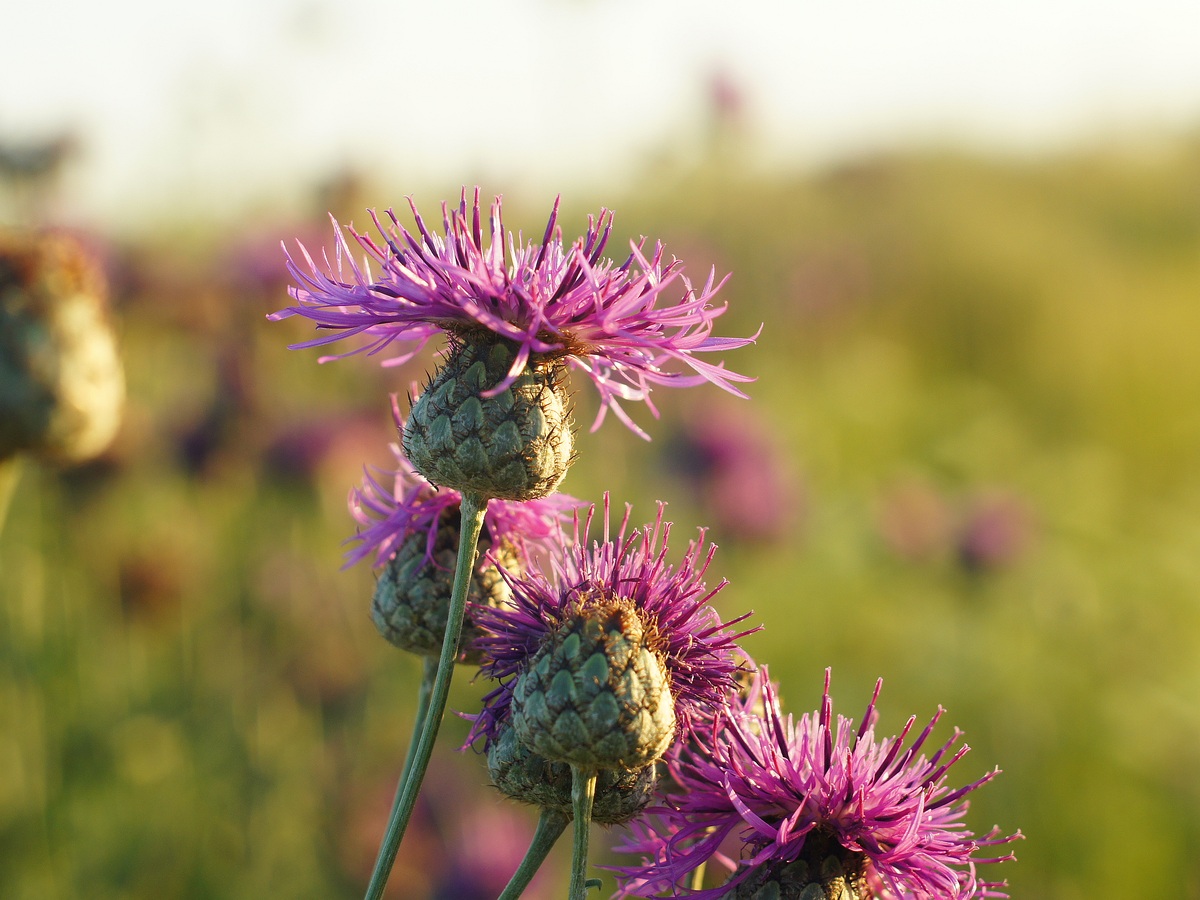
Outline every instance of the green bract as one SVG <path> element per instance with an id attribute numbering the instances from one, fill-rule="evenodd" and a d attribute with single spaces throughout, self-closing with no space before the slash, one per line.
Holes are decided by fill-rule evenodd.
<path id="1" fill-rule="evenodd" d="M 564 621 L 517 679 L 512 698 L 512 726 L 527 747 L 553 761 L 570 763 L 590 769 L 643 767 L 662 756 L 675 736 L 676 718 L 668 676 L 639 616 L 629 601 L 600 596 L 595 603 L 581 603 L 578 613 Z"/>
<path id="2" fill-rule="evenodd" d="M 492 397 L 490 391 L 506 379 L 518 351 L 510 342 L 484 333 L 453 341 L 447 360 L 415 403 L 403 431 L 403 449 L 415 468 L 431 483 L 490 498 L 523 501 L 544 497 L 554 491 L 567 472 L 572 456 L 573 438 L 564 387 L 566 372 L 561 360 L 532 356 L 519 376 Z"/>

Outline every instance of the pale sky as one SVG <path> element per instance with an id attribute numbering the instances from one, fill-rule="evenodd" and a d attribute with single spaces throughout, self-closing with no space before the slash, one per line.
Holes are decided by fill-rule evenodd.
<path id="1" fill-rule="evenodd" d="M 351 162 L 394 183 L 429 180 L 605 185 L 636 169 L 640 159 L 699 134 L 712 73 L 721 72 L 744 93 L 756 162 L 774 165 L 805 164 L 901 144 L 935 140 L 1024 149 L 1052 148 L 1101 132 L 1200 127 L 1200 0 L 995 0 L 725 0 L 495 0 L 489 4 L 464 0 L 214 0 L 180 5 L 134 0 L 4 0 L 0 62 L 0 140 L 23 143 L 75 125 L 85 142 L 70 183 L 82 217 L 109 219 L 161 212 L 183 195 L 217 210 L 231 210 Z"/>

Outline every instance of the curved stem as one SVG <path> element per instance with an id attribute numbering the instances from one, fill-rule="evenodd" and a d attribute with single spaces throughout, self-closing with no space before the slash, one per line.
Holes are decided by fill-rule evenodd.
<path id="1" fill-rule="evenodd" d="M 538 824 L 537 829 L 527 852 L 518 869 L 500 896 L 497 900 L 517 900 L 528 885 L 544 861 L 549 852 L 565 829 L 569 819 L 565 814 L 555 810 L 543 809 Z"/>
<path id="2" fill-rule="evenodd" d="M 423 671 L 418 693 L 418 699 L 413 731 L 406 757 L 397 785 L 389 818 L 389 822 L 396 818 L 403 793 L 403 788 L 409 777 L 429 707 L 430 697 L 437 673 L 437 662 L 433 657 L 423 657 Z M 377 869 L 382 863 L 385 845 L 381 845 L 375 865 Z"/>
<path id="3" fill-rule="evenodd" d="M 456 660 L 466 607 L 466 599 L 474 566 L 478 541 L 488 500 L 476 494 L 463 493 L 461 505 L 460 541 L 453 588 L 442 649 L 427 712 L 421 730 L 421 735 L 396 801 L 364 900 L 379 900 L 382 896 L 398 849 L 414 809 L 418 793 L 427 769 L 446 705 Z"/>
<path id="4" fill-rule="evenodd" d="M 572 870 L 568 900 L 586 900 L 587 887 L 586 878 L 589 836 L 597 776 L 596 770 L 587 770 L 572 764 L 572 796 L 574 820 L 574 837 Z"/>

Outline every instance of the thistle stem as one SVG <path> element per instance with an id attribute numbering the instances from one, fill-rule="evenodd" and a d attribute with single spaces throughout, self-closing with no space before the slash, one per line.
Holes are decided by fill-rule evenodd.
<path id="1" fill-rule="evenodd" d="M 565 829 L 569 820 L 566 815 L 558 811 L 543 808 L 537 828 L 526 855 L 498 900 L 517 900 L 531 881 L 552 848 Z"/>
<path id="2" fill-rule="evenodd" d="M 572 765 L 572 797 L 574 821 L 574 836 L 572 870 L 568 900 L 586 900 L 587 887 L 586 876 L 589 836 L 597 777 L 597 772 Z"/>
<path id="3" fill-rule="evenodd" d="M 460 541 L 455 576 L 442 649 L 427 711 L 421 726 L 421 734 L 415 750 L 410 750 L 410 757 L 367 891 L 364 900 L 380 900 L 410 818 L 431 757 L 433 748 L 446 706 L 465 614 L 467 596 L 475 561 L 478 541 L 488 500 L 476 494 L 463 492 L 461 504 Z"/>
<path id="4" fill-rule="evenodd" d="M 403 788 L 408 779 L 427 715 L 430 698 L 437 672 L 437 662 L 431 657 L 425 656 L 423 660 L 423 671 L 418 693 L 418 699 L 413 731 L 405 761 L 397 785 L 389 818 L 389 823 L 396 818 L 403 794 Z M 383 864 L 385 844 L 381 847 L 375 864 L 376 868 Z"/>

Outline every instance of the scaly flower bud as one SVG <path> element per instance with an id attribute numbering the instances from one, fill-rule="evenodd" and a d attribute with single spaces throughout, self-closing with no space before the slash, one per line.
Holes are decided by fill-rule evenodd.
<path id="1" fill-rule="evenodd" d="M 439 513 L 432 551 L 428 547 L 427 535 L 415 532 L 403 541 L 377 580 L 372 605 L 372 619 L 379 633 L 396 647 L 420 655 L 437 658 L 441 652 L 447 621 L 460 534 L 458 509 L 446 508 Z M 490 534 L 482 534 L 479 543 L 480 552 L 468 591 L 468 601 L 477 606 L 502 606 L 512 595 L 494 560 L 516 567 L 521 563 L 513 547 L 502 542 L 494 546 Z M 480 655 L 474 644 L 479 631 L 468 615 L 460 640 L 459 662 L 479 665 Z M 494 557 L 483 556 L 491 548 Z"/>
<path id="2" fill-rule="evenodd" d="M 0 459 L 25 450 L 55 461 L 76 462 L 95 456 L 110 443 L 119 425 L 124 399 L 124 379 L 114 335 L 107 318 L 105 278 L 98 264 L 77 240 L 59 232 L 32 238 L 0 232 Z"/>
<path id="3" fill-rule="evenodd" d="M 564 477 L 571 461 L 573 439 L 564 386 L 567 371 L 559 358 L 533 355 L 516 379 L 507 379 L 519 351 L 511 342 L 486 332 L 476 332 L 454 341 L 444 363 L 414 405 L 403 431 L 403 448 L 416 469 L 431 483 L 489 498 L 523 501 L 544 497 L 553 492 Z"/>
<path id="4" fill-rule="evenodd" d="M 727 900 L 871 900 L 872 894 L 867 876 L 867 855 L 843 847 L 826 832 L 817 831 L 808 835 L 801 859 L 777 865 L 764 865 L 744 881 L 734 886 L 727 895 Z"/>
<path id="5" fill-rule="evenodd" d="M 661 757 L 675 736 L 676 720 L 674 705 L 659 643 L 630 600 L 598 594 L 585 594 L 550 636 L 515 681 L 511 710 L 513 728 L 524 745 L 551 760 L 576 764 L 587 769 L 634 768 L 646 765 Z"/>

